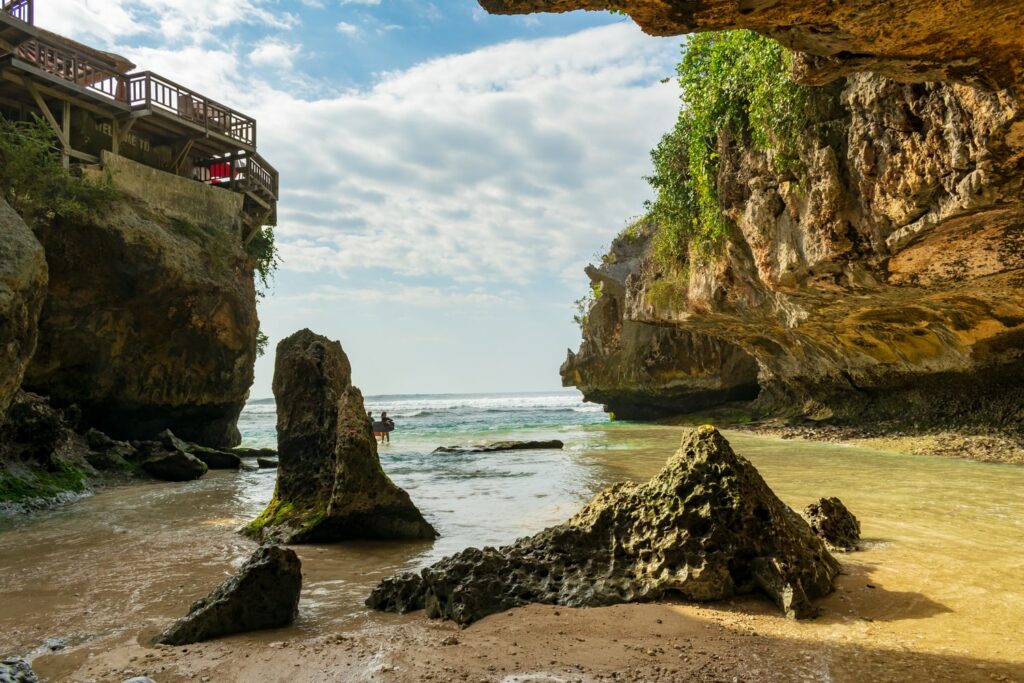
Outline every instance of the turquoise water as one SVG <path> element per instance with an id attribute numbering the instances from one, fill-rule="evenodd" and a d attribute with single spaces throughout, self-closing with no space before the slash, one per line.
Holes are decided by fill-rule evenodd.
<path id="1" fill-rule="evenodd" d="M 408 568 L 429 562 L 471 545 L 499 545 L 564 519 L 607 482 L 588 454 L 608 447 L 606 435 L 596 427 L 609 424 L 607 416 L 596 404 L 584 403 L 579 392 L 540 393 L 387 395 L 365 397 L 366 408 L 378 416 L 385 410 L 397 423 L 390 442 L 378 446 L 381 465 L 393 480 L 405 489 L 442 535 L 441 540 L 406 558 Z M 275 407 L 273 399 L 249 402 L 239 421 L 245 447 L 276 446 Z M 565 449 L 488 453 L 433 454 L 439 446 L 480 444 L 508 440 L 562 440 Z M 245 491 L 257 510 L 272 494 L 275 477 L 262 474 Z"/>
<path id="2" fill-rule="evenodd" d="M 579 392 L 549 392 L 539 393 L 382 395 L 365 397 L 366 408 L 377 417 L 385 410 L 396 423 L 391 445 L 384 451 L 398 455 L 449 444 L 499 440 L 509 433 L 533 430 L 561 430 L 608 422 L 608 418 L 598 405 L 583 402 Z M 241 416 L 239 426 L 245 446 L 274 447 L 276 443 L 275 419 L 276 413 L 273 398 L 248 402 Z"/>

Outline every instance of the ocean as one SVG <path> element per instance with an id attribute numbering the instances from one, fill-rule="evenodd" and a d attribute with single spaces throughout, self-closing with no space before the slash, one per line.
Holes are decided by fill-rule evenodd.
<path id="1" fill-rule="evenodd" d="M 442 535 L 438 542 L 406 558 L 410 568 L 439 558 L 470 545 L 500 545 L 566 519 L 608 480 L 590 455 L 609 446 L 604 429 L 612 425 L 599 405 L 584 402 L 578 392 L 382 395 L 365 397 L 366 408 L 378 416 L 385 410 L 396 423 L 390 442 L 378 446 L 380 461 L 387 474 L 410 493 L 413 500 Z M 274 447 L 276 413 L 273 398 L 248 402 L 239 421 L 245 447 Z M 433 454 L 439 446 L 479 444 L 502 440 L 552 440 L 564 441 L 564 449 L 481 453 Z M 274 476 L 262 476 L 248 492 L 255 502 L 268 500 L 272 492 Z"/>

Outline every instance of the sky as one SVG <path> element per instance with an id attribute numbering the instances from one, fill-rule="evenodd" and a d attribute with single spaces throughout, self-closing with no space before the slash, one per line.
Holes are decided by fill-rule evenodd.
<path id="1" fill-rule="evenodd" d="M 671 80 L 681 41 L 644 35 L 629 19 L 601 12 L 509 17 L 488 15 L 472 0 L 217 0 L 36 0 L 36 24 L 120 55 L 258 119 L 258 150 L 281 174 L 277 237 L 282 263 L 259 308 L 262 329 L 270 339 L 270 351 L 257 362 L 252 398 L 271 397 L 274 344 L 304 326 L 341 342 L 352 363 L 354 382 L 367 394 L 554 390 L 560 386 L 559 365 L 580 340 L 572 303 L 588 290 L 584 266 L 598 259 L 614 235 L 640 213 L 651 192 L 643 178 L 651 169 L 649 151 L 673 124 L 679 105 L 677 85 Z"/>

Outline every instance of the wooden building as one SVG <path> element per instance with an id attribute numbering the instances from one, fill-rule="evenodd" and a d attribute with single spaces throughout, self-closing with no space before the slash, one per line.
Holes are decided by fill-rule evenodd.
<path id="1" fill-rule="evenodd" d="M 250 239 L 262 225 L 276 225 L 276 205 L 278 197 L 278 172 L 257 153 L 257 125 L 254 119 L 150 71 L 135 71 L 136 66 L 123 57 L 86 46 L 34 25 L 34 0 L 0 0 L 0 111 L 9 118 L 24 119 L 35 113 L 50 124 L 61 147 L 64 163 L 100 164 L 101 153 L 105 150 L 174 174 L 244 194 L 245 240 Z"/>

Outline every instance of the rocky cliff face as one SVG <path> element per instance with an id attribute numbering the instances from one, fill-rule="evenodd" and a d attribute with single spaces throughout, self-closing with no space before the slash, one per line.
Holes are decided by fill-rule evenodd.
<path id="1" fill-rule="evenodd" d="M 764 408 L 796 411 L 813 418 L 843 421 L 878 419 L 962 428 L 998 429 L 1020 434 L 1024 424 L 1024 210 L 1021 185 L 1024 172 L 1024 112 L 1016 90 L 990 91 L 957 84 L 904 84 L 874 75 L 856 74 L 823 91 L 811 134 L 800 142 L 801 171 L 783 173 L 743 141 L 720 136 L 718 196 L 732 227 L 723 255 L 710 261 L 692 257 L 675 270 L 658 264 L 649 252 L 634 260 L 625 281 L 623 321 L 664 326 L 729 341 L 758 361 Z M 597 344 L 598 335 L 588 335 L 584 346 Z"/>
<path id="2" fill-rule="evenodd" d="M 77 222 L 59 220 L 37 231 L 49 268 L 49 284 L 39 326 L 39 344 L 25 377 L 25 388 L 50 397 L 57 405 L 78 404 L 86 423 L 119 438 L 148 438 L 166 428 L 187 440 L 210 446 L 230 446 L 239 443 L 236 421 L 252 382 L 258 324 L 251 260 L 243 250 L 235 220 L 220 219 L 201 225 L 170 216 L 138 197 L 126 194 L 99 217 Z M 189 184 L 190 191 L 228 195 L 223 191 L 168 176 Z"/>
<path id="3" fill-rule="evenodd" d="M 1019 35 L 1024 22 L 1024 5 L 1017 0 L 901 0 L 859 0 L 855 2 L 814 2 L 807 0 L 591 0 L 480 0 L 480 4 L 491 13 L 508 14 L 586 10 L 619 10 L 627 12 L 646 32 L 656 35 L 671 35 L 723 29 L 750 29 L 772 37 L 797 52 L 795 74 L 803 83 L 822 84 L 854 72 L 871 72 L 909 82 L 954 81 L 998 88 L 1020 84 L 1024 78 L 1024 43 Z"/>
<path id="4" fill-rule="evenodd" d="M 697 411 L 729 401 L 754 399 L 758 393 L 758 366 L 753 357 L 735 345 L 708 335 L 681 329 L 673 325 L 648 324 L 625 318 L 627 281 L 642 266 L 650 245 L 652 225 L 643 222 L 632 232 L 622 235 L 613 242 L 609 253 L 599 267 L 588 267 L 587 273 L 599 296 L 590 307 L 582 324 L 583 342 L 578 353 L 570 351 L 561 371 L 564 386 L 577 386 L 588 401 L 604 404 L 605 409 L 621 419 L 649 419 Z"/>
<path id="5" fill-rule="evenodd" d="M 38 333 L 38 320 L 46 292 L 47 268 L 42 247 L 30 229 L 6 201 L 0 198 L 0 306 L 0 423 L 21 385 L 25 370 L 35 350 Z"/>

